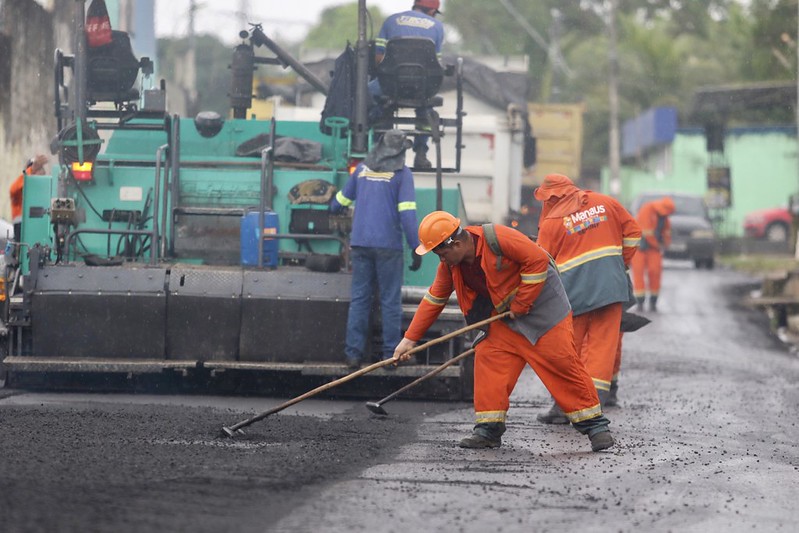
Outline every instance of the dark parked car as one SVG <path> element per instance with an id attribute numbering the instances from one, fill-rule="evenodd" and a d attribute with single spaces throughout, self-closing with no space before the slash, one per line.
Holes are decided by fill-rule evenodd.
<path id="1" fill-rule="evenodd" d="M 712 269 L 715 264 L 715 254 L 717 247 L 717 241 L 715 233 L 706 205 L 702 196 L 682 193 L 666 193 L 648 192 L 640 195 L 634 200 L 631 206 L 631 212 L 636 215 L 642 204 L 670 195 L 675 204 L 675 212 L 670 216 L 672 241 L 670 245 L 663 255 L 667 258 L 692 260 L 697 268 L 704 268 Z"/>
<path id="2" fill-rule="evenodd" d="M 758 239 L 763 239 L 772 242 L 786 242 L 789 240 L 792 223 L 792 216 L 788 208 L 784 207 L 776 207 L 774 208 L 762 209 L 751 212 L 746 215 L 743 222 L 744 233 L 748 237 Z"/>

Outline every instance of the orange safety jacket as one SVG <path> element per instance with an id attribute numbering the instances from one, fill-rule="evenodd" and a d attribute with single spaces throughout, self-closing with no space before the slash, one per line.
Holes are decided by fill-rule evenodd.
<path id="1" fill-rule="evenodd" d="M 582 190 L 579 201 L 571 211 L 562 213 L 556 208 L 542 214 L 537 243 L 554 257 L 575 316 L 615 303 L 629 301 L 631 294 L 626 270 L 637 250 L 642 232 L 637 222 L 618 201 L 609 196 L 591 191 Z"/>
<path id="2" fill-rule="evenodd" d="M 525 332 L 525 336 L 534 343 L 536 338 L 562 320 L 568 313 L 569 309 L 565 294 L 559 300 L 553 287 L 561 285 L 558 279 L 547 284 L 548 274 L 557 277 L 557 273 L 550 265 L 550 258 L 546 252 L 518 230 L 495 224 L 494 228 L 501 250 L 501 265 L 497 270 L 497 257 L 487 243 L 481 226 L 470 226 L 463 229 L 471 234 L 478 236 L 475 253 L 480 257 L 480 265 L 486 277 L 486 284 L 494 308 L 498 313 L 509 309 L 517 315 L 532 315 L 535 332 Z M 438 266 L 435 279 L 420 303 L 405 336 L 410 340 L 419 341 L 441 312 L 453 291 L 457 294 L 459 305 L 464 315 L 468 315 L 478 297 L 478 293 L 465 284 L 459 265 L 449 266 L 442 261 Z"/>
<path id="3" fill-rule="evenodd" d="M 24 179 L 27 174 L 28 176 L 28 169 L 26 169 L 16 178 L 10 187 L 9 192 L 11 203 L 12 223 L 16 224 L 22 221 L 23 201 L 23 195 Z"/>
<path id="4" fill-rule="evenodd" d="M 649 202 L 642 205 L 636 217 L 638 223 L 641 228 L 643 237 L 645 243 L 642 242 L 641 250 L 649 249 L 660 250 L 669 246 L 671 242 L 671 226 L 669 216 L 670 212 L 662 199 Z"/>

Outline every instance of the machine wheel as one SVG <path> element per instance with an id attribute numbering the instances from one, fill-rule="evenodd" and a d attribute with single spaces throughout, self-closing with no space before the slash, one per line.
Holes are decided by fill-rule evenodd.
<path id="1" fill-rule="evenodd" d="M 784 223 L 780 222 L 772 222 L 766 229 L 764 234 L 767 241 L 772 242 L 787 242 L 789 235 L 789 229 Z"/>

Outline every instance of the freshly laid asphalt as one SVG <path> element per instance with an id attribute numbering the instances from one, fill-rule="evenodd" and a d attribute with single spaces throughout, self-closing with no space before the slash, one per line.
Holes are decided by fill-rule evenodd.
<path id="1" fill-rule="evenodd" d="M 799 405 L 799 360 L 769 332 L 765 316 L 738 303 L 758 282 L 727 270 L 699 271 L 678 263 L 667 265 L 659 311 L 645 328 L 625 336 L 619 407 L 607 410 L 618 445 L 604 452 L 591 453 L 588 439 L 569 427 L 542 425 L 534 416 L 549 406 L 549 396 L 532 372 L 524 372 L 513 395 L 504 445 L 498 450 L 462 450 L 456 442 L 472 430 L 472 406 L 459 402 L 412 402 L 397 400 L 385 404 L 389 417 L 374 416 L 360 401 L 309 400 L 250 426 L 243 437 L 220 438 L 219 429 L 283 402 L 286 398 L 66 394 L 0 389 L 0 522 L 2 531 L 310 531 L 703 531 L 793 531 L 799 518 L 799 434 L 795 411 Z"/>

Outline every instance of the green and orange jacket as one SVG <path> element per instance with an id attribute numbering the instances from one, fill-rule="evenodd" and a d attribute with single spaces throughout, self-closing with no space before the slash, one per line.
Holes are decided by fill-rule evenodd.
<path id="1" fill-rule="evenodd" d="M 631 296 L 627 270 L 640 242 L 641 228 L 629 212 L 614 198 L 592 191 L 584 190 L 580 192 L 578 204 L 569 212 L 560 212 L 556 208 L 542 214 L 537 243 L 554 257 L 575 316 L 615 303 L 628 301 Z"/>

